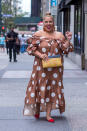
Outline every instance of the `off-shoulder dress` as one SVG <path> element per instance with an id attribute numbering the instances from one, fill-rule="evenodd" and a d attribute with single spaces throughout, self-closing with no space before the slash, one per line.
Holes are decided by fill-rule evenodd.
<path id="1" fill-rule="evenodd" d="M 59 109 L 60 113 L 64 112 L 65 110 L 65 101 L 64 97 L 63 74 L 63 65 L 62 67 L 44 68 L 42 66 L 42 61 L 39 57 L 35 56 L 32 73 L 27 87 L 25 100 L 24 109 L 23 111 L 24 115 L 34 115 L 36 111 L 37 106 L 36 106 L 38 102 L 40 105 L 40 112 L 42 112 L 46 111 L 48 101 L 52 103 L 52 109 Z M 44 54 L 44 53 L 48 55 L 48 56 L 57 55 L 59 54 L 61 56 L 62 62 L 62 63 L 64 62 L 63 59 L 64 54 L 68 54 L 68 53 L 73 51 L 73 45 L 70 43 L 68 48 L 66 48 L 62 45 L 64 45 L 66 40 L 63 41 L 62 39 L 50 39 L 43 37 L 34 36 L 28 40 L 29 45 L 27 49 L 28 54 L 30 55 L 34 55 L 34 53 L 36 50 Z"/>

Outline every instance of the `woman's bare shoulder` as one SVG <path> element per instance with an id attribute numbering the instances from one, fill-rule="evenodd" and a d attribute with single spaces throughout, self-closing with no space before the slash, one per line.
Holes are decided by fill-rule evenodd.
<path id="1" fill-rule="evenodd" d="M 65 39 L 64 38 L 64 34 L 63 36 L 62 32 L 55 31 L 57 32 L 55 32 L 56 38 L 60 39 L 59 38 Z"/>
<path id="2" fill-rule="evenodd" d="M 43 33 L 43 30 L 40 30 L 36 32 L 35 31 L 34 36 L 41 37 Z"/>
<path id="3" fill-rule="evenodd" d="M 63 35 L 62 32 L 60 32 L 56 31 L 55 33 L 58 37 L 58 35 L 61 36 Z"/>

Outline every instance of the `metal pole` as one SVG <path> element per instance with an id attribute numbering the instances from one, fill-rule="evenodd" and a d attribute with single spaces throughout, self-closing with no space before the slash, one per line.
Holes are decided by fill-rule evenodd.
<path id="1" fill-rule="evenodd" d="M 50 5 L 50 0 L 49 1 L 49 12 L 51 12 Z"/>
<path id="2" fill-rule="evenodd" d="M 1 34 L 1 33 L 2 21 L 1 9 L 1 0 L 0 1 L 0 36 Z"/>
<path id="3" fill-rule="evenodd" d="M 84 2 L 86 1 L 83 0 L 81 4 L 82 6 L 82 20 L 81 24 L 82 22 L 81 31 L 81 67 L 83 71 L 85 68 L 85 59 L 84 46 L 84 39 L 85 33 L 84 35 L 85 26 L 85 22 L 84 9 Z"/>

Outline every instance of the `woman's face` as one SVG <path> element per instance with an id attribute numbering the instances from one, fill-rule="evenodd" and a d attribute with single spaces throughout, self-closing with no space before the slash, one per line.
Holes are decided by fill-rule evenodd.
<path id="1" fill-rule="evenodd" d="M 51 32 L 55 31 L 54 30 L 54 22 L 52 18 L 53 17 L 45 17 L 43 21 L 44 27 L 43 26 L 44 31 Z"/>

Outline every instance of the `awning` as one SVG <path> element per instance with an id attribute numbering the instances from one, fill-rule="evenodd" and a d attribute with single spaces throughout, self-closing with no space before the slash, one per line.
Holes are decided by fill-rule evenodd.
<path id="1" fill-rule="evenodd" d="M 78 0 L 61 0 L 58 6 L 58 10 L 60 11 L 64 11 L 68 8 L 69 8 L 70 5 L 74 5 L 78 4 Z"/>
<path id="2" fill-rule="evenodd" d="M 65 0 L 65 5 L 73 5 L 77 3 L 79 1 L 77 0 Z"/>
<path id="3" fill-rule="evenodd" d="M 60 2 L 58 7 L 59 11 L 63 11 L 66 10 L 67 6 L 66 4 L 65 6 L 65 1 L 67 0 L 61 0 L 61 2 Z"/>
<path id="4" fill-rule="evenodd" d="M 61 0 L 61 1 L 58 6 L 59 10 L 62 11 L 64 9 L 65 5 L 65 0 Z"/>
<path id="5" fill-rule="evenodd" d="M 65 3 L 66 5 L 73 1 L 74 0 L 66 0 Z"/>

